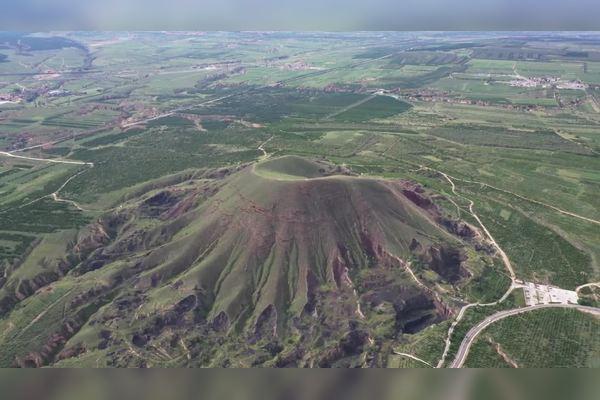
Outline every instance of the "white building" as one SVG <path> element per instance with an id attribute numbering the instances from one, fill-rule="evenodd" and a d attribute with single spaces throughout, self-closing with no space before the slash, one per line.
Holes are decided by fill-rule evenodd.
<path id="1" fill-rule="evenodd" d="M 530 282 L 525 282 L 523 287 L 526 305 L 549 304 L 578 304 L 578 296 L 576 292 L 559 288 L 554 286 L 537 284 Z"/>

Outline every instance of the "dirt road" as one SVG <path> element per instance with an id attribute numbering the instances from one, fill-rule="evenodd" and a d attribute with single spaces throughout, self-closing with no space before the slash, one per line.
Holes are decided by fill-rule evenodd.
<path id="1" fill-rule="evenodd" d="M 367 97 L 349 105 L 337 111 L 326 116 L 323 120 L 328 120 L 333 118 L 343 113 L 361 105 L 371 100 L 377 96 L 378 95 L 374 94 Z"/>
<path id="2" fill-rule="evenodd" d="M 600 282 L 594 282 L 585 284 L 579 286 L 575 289 L 576 293 L 579 293 L 580 290 L 587 287 L 595 287 L 600 288 Z"/>
<path id="3" fill-rule="evenodd" d="M 469 210 L 470 214 L 474 217 L 487 236 L 491 243 L 496 249 L 500 255 L 504 264 L 506 268 L 509 272 L 511 278 L 514 282 L 515 276 L 514 270 L 510 261 L 506 254 L 498 244 L 473 209 L 474 205 L 473 201 L 461 195 L 456 192 L 456 188 L 454 183 L 447 174 L 440 171 L 437 171 L 442 174 L 447 181 L 451 184 L 451 189 L 454 195 L 458 196 L 463 198 L 469 202 Z"/>
<path id="4" fill-rule="evenodd" d="M 461 308 L 456 318 L 451 325 L 448 331 L 446 339 L 443 353 L 437 365 L 437 368 L 441 368 L 444 364 L 450 348 L 452 336 L 456 327 L 461 320 L 468 309 L 475 306 L 492 306 L 500 303 L 507 299 L 514 289 L 520 286 L 516 282 L 516 276 L 510 260 L 506 254 L 496 241 L 474 210 L 474 202 L 460 194 L 456 190 L 456 186 L 452 178 L 446 173 L 436 170 L 431 169 L 427 167 L 421 166 L 423 168 L 432 170 L 442 175 L 451 185 L 451 190 L 453 194 L 466 200 L 469 202 L 469 212 L 478 223 L 483 230 L 488 239 L 500 255 L 504 265 L 508 272 L 512 283 L 502 297 L 496 301 L 489 303 L 469 303 Z"/>
<path id="5" fill-rule="evenodd" d="M 527 197 L 504 189 L 502 189 L 486 183 L 478 181 L 474 181 L 452 177 L 452 179 L 469 183 L 478 184 L 485 186 L 498 191 L 503 192 L 527 201 L 533 203 L 546 207 L 563 214 L 567 215 L 596 224 L 600 225 L 600 221 L 590 218 L 571 212 L 567 211 L 543 202 L 533 199 Z"/>
<path id="6" fill-rule="evenodd" d="M 66 203 L 70 204 L 81 211 L 89 211 L 80 206 L 77 202 L 70 200 L 60 198 L 59 195 L 60 192 L 71 180 L 88 170 L 84 169 L 71 176 L 54 192 L 40 197 L 21 205 L 15 208 L 23 208 L 41 200 L 47 197 L 51 197 L 54 201 Z M 94 164 L 90 162 L 85 162 L 72 160 L 58 159 L 47 159 L 23 156 L 16 155 L 10 152 L 0 151 L 0 155 L 2 155 L 14 158 L 45 162 L 60 164 L 77 165 L 84 165 L 93 168 Z M 7 210 L 3 210 L 0 212 L 6 212 L 13 209 L 9 209 Z"/>
<path id="7" fill-rule="evenodd" d="M 411 354 L 407 353 L 398 352 L 394 350 L 393 353 L 395 355 L 406 357 L 422 363 L 428 366 L 433 368 L 433 366 L 431 364 L 424 360 L 418 357 Z"/>
<path id="8" fill-rule="evenodd" d="M 261 158 L 265 159 L 268 158 L 269 155 L 268 154 L 264 148 L 265 145 L 275 137 L 273 136 L 272 136 L 266 140 L 257 147 L 257 150 L 259 150 L 263 153 L 263 157 Z"/>

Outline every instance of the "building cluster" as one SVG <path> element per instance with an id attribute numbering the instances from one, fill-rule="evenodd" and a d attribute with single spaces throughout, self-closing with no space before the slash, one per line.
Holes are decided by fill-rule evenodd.
<path id="1" fill-rule="evenodd" d="M 508 81 L 509 85 L 514 87 L 535 88 L 546 88 L 569 89 L 580 90 L 585 90 L 587 85 L 579 80 L 566 81 L 561 79 L 561 78 L 549 76 L 545 76 L 541 77 L 521 77 Z"/>
<path id="2" fill-rule="evenodd" d="M 20 91 L 14 91 L 10 92 L 0 92 L 0 103 L 19 103 L 23 101 L 24 100 L 22 96 Z"/>
<path id="3" fill-rule="evenodd" d="M 559 288 L 554 286 L 538 284 L 531 282 L 522 282 L 525 299 L 525 303 L 529 306 L 543 304 L 578 304 L 578 296 L 576 292 Z"/>

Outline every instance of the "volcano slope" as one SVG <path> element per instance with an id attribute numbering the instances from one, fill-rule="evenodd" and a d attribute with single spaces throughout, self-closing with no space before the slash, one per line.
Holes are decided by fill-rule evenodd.
<path id="1" fill-rule="evenodd" d="M 24 279 L 16 265 L 1 287 L 0 358 L 1 365 L 38 366 L 372 366 L 385 365 L 392 345 L 432 324 L 443 321 L 456 311 L 457 306 L 433 290 L 428 277 L 434 276 L 451 286 L 459 286 L 473 279 L 472 265 L 488 256 L 478 232 L 465 222 L 445 220 L 420 186 L 407 182 L 360 177 L 340 166 L 288 155 L 230 169 L 211 171 L 170 186 L 152 187 L 77 233 L 67 246 L 64 256 L 38 261 L 40 273 Z M 413 276 L 411 266 L 419 271 Z"/>

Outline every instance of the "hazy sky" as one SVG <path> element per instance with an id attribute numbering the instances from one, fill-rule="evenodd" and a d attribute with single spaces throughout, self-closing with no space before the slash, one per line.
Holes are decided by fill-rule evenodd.
<path id="1" fill-rule="evenodd" d="M 600 30 L 600 0 L 0 0 L 0 30 L 210 30 Z"/>

